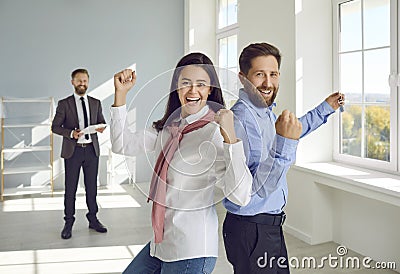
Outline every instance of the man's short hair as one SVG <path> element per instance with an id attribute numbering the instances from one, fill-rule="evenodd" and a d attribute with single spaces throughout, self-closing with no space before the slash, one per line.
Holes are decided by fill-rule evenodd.
<path id="1" fill-rule="evenodd" d="M 240 55 L 239 60 L 240 71 L 247 75 L 252 66 L 251 62 L 255 58 L 261 56 L 269 56 L 271 55 L 275 57 L 278 63 L 278 69 L 280 68 L 281 60 L 281 54 L 278 48 L 270 44 L 266 43 L 253 43 L 255 44 L 251 44 L 244 48 Z"/>
<path id="2" fill-rule="evenodd" d="M 87 70 L 83 68 L 81 68 L 74 70 L 71 74 L 71 78 L 73 79 L 76 75 L 76 74 L 80 73 L 84 73 L 85 74 L 89 77 L 89 74 Z"/>

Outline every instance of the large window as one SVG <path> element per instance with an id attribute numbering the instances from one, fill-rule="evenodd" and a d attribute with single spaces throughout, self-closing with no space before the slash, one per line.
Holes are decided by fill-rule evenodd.
<path id="1" fill-rule="evenodd" d="M 339 133 L 335 139 L 335 159 L 387 170 L 399 171 L 397 160 L 399 141 L 399 136 L 397 132 L 398 101 L 397 90 L 397 62 L 397 19 L 398 15 L 397 8 L 397 0 L 351 0 L 343 1 L 335 0 L 334 5 L 335 19 L 336 23 L 334 33 L 335 79 L 334 83 L 336 88 L 346 94 L 346 102 L 345 111 L 340 114 L 338 122 Z"/>
<path id="2" fill-rule="evenodd" d="M 236 91 L 238 87 L 237 82 L 238 65 L 237 36 L 238 31 L 237 16 L 237 0 L 218 0 L 218 18 L 216 34 L 218 63 L 220 80 L 222 86 L 227 107 L 230 107 L 236 99 L 232 92 Z"/>
<path id="3" fill-rule="evenodd" d="M 237 23 L 237 0 L 219 0 L 218 15 L 218 29 L 222 29 L 229 26 L 233 25 Z"/>

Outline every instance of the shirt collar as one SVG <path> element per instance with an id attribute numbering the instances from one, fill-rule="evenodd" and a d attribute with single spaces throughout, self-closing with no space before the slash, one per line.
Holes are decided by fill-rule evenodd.
<path id="1" fill-rule="evenodd" d="M 245 104 L 249 106 L 256 111 L 257 114 L 262 117 L 266 115 L 267 113 L 271 112 L 273 107 L 276 107 L 276 102 L 273 102 L 271 106 L 267 107 L 258 107 L 253 104 L 250 99 L 248 95 L 245 91 L 244 88 L 240 88 L 239 93 L 239 99 L 241 99 Z"/>
<path id="2" fill-rule="evenodd" d="M 188 124 L 190 124 L 198 120 L 204 116 L 205 115 L 206 115 L 209 110 L 209 106 L 206 104 L 200 111 L 194 114 L 190 115 L 185 118 L 182 118 L 181 114 L 178 118 L 174 119 L 174 122 L 184 122 Z"/>
<path id="3" fill-rule="evenodd" d="M 80 98 L 83 97 L 85 101 L 89 100 L 87 98 L 87 94 L 86 93 L 82 96 L 78 95 L 74 92 L 73 94 L 76 101 L 80 101 Z"/>

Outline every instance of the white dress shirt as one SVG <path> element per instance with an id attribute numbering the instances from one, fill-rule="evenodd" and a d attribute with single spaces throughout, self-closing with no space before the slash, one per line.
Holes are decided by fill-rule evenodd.
<path id="1" fill-rule="evenodd" d="M 163 240 L 160 244 L 154 244 L 154 235 L 150 247 L 150 254 L 166 262 L 203 257 L 218 257 L 218 220 L 214 205 L 214 192 L 214 187 L 217 186 L 222 189 L 226 198 L 239 205 L 246 205 L 250 200 L 252 181 L 252 177 L 247 167 L 241 139 L 235 144 L 224 143 L 217 123 L 211 122 L 203 127 L 183 135 L 181 142 L 170 163 L 167 175 L 166 207 Z M 133 132 L 128 129 L 126 106 L 111 107 L 111 140 L 113 152 L 133 156 L 141 152 L 148 152 L 155 151 L 156 158 L 171 134 L 167 130 L 157 131 L 153 128 L 137 132 Z M 192 123 L 205 115 L 209 109 L 207 105 L 197 113 L 184 118 L 177 119 L 181 126 Z"/>
<path id="2" fill-rule="evenodd" d="M 76 104 L 78 117 L 79 125 L 79 129 L 81 130 L 85 128 L 84 121 L 84 116 L 81 98 L 82 97 L 84 98 L 85 104 L 88 120 L 88 127 L 90 124 L 90 109 L 87 94 L 81 96 L 74 93 L 75 102 Z M 85 139 L 85 135 L 80 136 L 77 142 L 82 144 L 87 143 L 91 143 L 92 141 L 90 134 L 87 135 L 89 135 L 89 139 Z M 73 138 L 73 130 L 71 133 L 71 138 Z"/>

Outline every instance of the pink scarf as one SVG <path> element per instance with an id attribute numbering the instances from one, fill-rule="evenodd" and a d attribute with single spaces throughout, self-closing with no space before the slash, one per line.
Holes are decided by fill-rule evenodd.
<path id="1" fill-rule="evenodd" d="M 171 134 L 171 136 L 160 153 L 155 166 L 151 182 L 149 196 L 149 200 L 153 200 L 152 215 L 152 225 L 155 237 L 155 243 L 161 243 L 163 239 L 165 212 L 166 193 L 167 185 L 167 173 L 170 161 L 172 160 L 174 154 L 178 147 L 180 142 L 185 134 L 203 127 L 210 122 L 214 120 L 215 113 L 210 109 L 205 116 L 196 121 L 181 128 L 176 125 L 168 126 L 167 128 Z"/>

